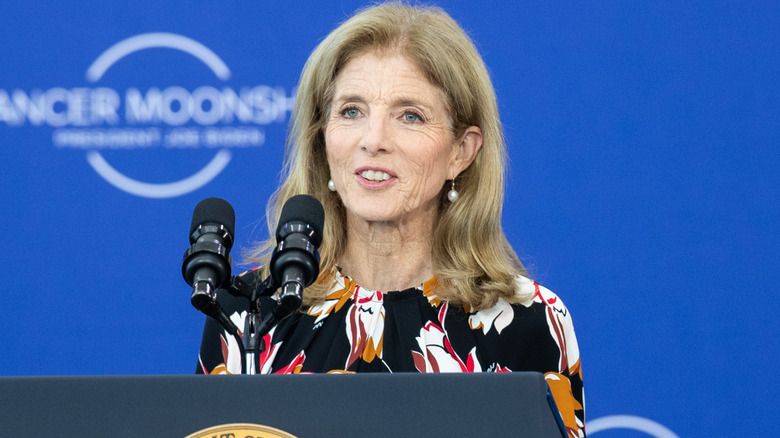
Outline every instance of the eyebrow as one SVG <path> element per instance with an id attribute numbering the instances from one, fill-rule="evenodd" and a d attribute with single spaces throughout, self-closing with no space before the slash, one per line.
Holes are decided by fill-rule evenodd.
<path id="1" fill-rule="evenodd" d="M 355 94 L 351 94 L 343 97 L 338 97 L 337 95 L 337 98 L 333 99 L 333 104 L 339 103 L 356 102 L 361 103 L 365 103 L 365 99 L 359 95 Z"/>
<path id="2" fill-rule="evenodd" d="M 397 106 L 416 106 L 421 107 L 424 109 L 432 109 L 430 104 L 426 103 L 422 101 L 409 98 L 403 98 L 393 102 Z"/>
<path id="3" fill-rule="evenodd" d="M 432 110 L 432 105 L 423 101 L 405 96 L 403 96 L 391 102 L 391 107 L 406 106 L 413 106 L 420 107 L 425 110 Z M 346 103 L 366 103 L 366 100 L 360 94 L 351 94 L 333 99 L 332 105 L 336 105 Z"/>

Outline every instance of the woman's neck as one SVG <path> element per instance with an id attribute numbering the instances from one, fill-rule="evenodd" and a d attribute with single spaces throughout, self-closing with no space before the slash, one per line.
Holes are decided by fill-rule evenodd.
<path id="1" fill-rule="evenodd" d="M 347 222 L 347 247 L 338 261 L 343 273 L 365 288 L 387 292 L 402 290 L 418 286 L 433 276 L 432 261 L 432 238 L 433 220 L 409 222 L 366 222 L 348 215 Z"/>

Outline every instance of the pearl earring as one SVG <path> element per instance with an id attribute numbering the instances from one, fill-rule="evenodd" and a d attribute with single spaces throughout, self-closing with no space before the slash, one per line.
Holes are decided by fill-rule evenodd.
<path id="1" fill-rule="evenodd" d="M 336 188 L 335 184 L 332 179 L 330 179 L 327 184 L 328 188 L 331 192 L 335 192 L 336 190 Z"/>
<path id="2" fill-rule="evenodd" d="M 455 189 L 454 178 L 451 182 L 451 190 L 448 192 L 447 197 L 450 202 L 455 202 L 457 199 L 459 194 L 457 190 Z"/>

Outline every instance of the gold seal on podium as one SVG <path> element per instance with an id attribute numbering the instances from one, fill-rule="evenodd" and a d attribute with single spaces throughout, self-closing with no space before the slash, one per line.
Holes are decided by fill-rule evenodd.
<path id="1" fill-rule="evenodd" d="M 298 437 L 276 428 L 262 425 L 246 423 L 234 423 L 210 427 L 191 434 L 184 438 L 213 438 L 215 437 L 228 438 L 297 438 Z"/>

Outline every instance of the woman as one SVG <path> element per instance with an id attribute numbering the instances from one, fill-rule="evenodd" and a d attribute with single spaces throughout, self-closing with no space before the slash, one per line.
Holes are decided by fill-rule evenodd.
<path id="1" fill-rule="evenodd" d="M 253 260 L 266 267 L 280 210 L 286 199 L 304 192 L 321 200 L 326 213 L 319 280 L 305 291 L 304 310 L 278 324 L 267 336 L 260 366 L 262 373 L 339 372 L 537 371 L 544 372 L 571 436 L 584 436 L 584 410 L 577 344 L 568 310 L 553 293 L 530 280 L 501 229 L 505 148 L 493 88 L 483 62 L 470 39 L 448 15 L 439 9 L 386 4 L 363 10 L 334 30 L 313 52 L 302 71 L 287 147 L 284 180 L 267 212 L 271 239 L 255 251 Z M 213 373 L 240 372 L 238 345 L 211 321 L 205 330 L 198 372 Z M 243 304 L 222 296 L 223 305 L 234 311 L 233 318 L 242 328 Z"/>

